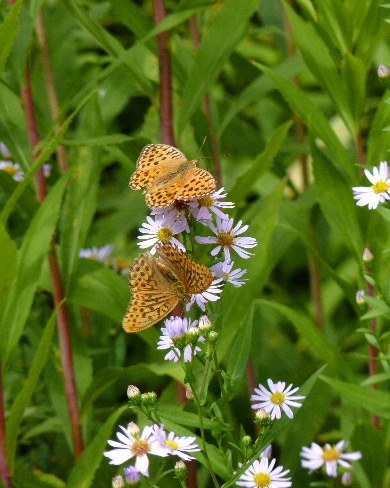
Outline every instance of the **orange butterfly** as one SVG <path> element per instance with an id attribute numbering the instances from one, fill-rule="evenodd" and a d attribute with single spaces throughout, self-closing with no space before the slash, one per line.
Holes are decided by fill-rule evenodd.
<path id="1" fill-rule="evenodd" d="M 126 314 L 123 320 L 123 327 L 125 331 L 131 333 L 140 331 L 152 326 L 167 316 L 180 302 L 185 303 L 189 301 L 192 294 L 202 293 L 208 289 L 212 281 L 212 273 L 208 267 L 189 258 L 182 250 L 170 243 L 161 243 L 157 245 L 158 258 L 148 252 L 138 256 L 130 270 L 130 286 L 132 290 L 132 297 Z"/>
<path id="2" fill-rule="evenodd" d="M 216 184 L 214 178 L 207 170 L 197 167 L 197 160 L 188 160 L 184 154 L 179 150 L 172 146 L 164 144 L 151 144 L 144 147 L 137 161 L 136 170 L 131 177 L 129 184 L 130 188 L 136 190 L 145 188 L 145 196 L 147 205 L 152 208 L 159 208 L 168 206 L 172 204 L 176 201 L 187 201 L 200 198 L 210 194 L 215 190 Z"/>

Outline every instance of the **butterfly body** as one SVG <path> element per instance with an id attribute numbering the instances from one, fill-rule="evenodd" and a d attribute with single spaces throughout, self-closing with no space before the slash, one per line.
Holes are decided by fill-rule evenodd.
<path id="1" fill-rule="evenodd" d="M 163 144 L 149 144 L 143 149 L 137 161 L 136 170 L 132 176 L 129 183 L 130 188 L 136 190 L 144 188 L 145 192 L 146 201 L 149 206 L 153 208 L 159 208 L 171 205 L 177 201 L 187 201 L 205 196 L 211 193 L 215 190 L 215 180 L 209 172 L 197 166 L 198 160 L 188 160 L 182 152 L 172 146 Z"/>
<path id="2" fill-rule="evenodd" d="M 128 332 L 137 332 L 152 326 L 169 315 L 178 304 L 188 302 L 192 294 L 201 293 L 207 290 L 212 281 L 212 273 L 206 266 L 187 257 L 186 253 L 170 243 L 161 244 L 157 245 L 158 258 L 148 253 L 141 254 L 135 261 L 130 271 L 130 286 L 132 290 L 132 298 L 127 312 L 123 320 L 123 327 Z"/>

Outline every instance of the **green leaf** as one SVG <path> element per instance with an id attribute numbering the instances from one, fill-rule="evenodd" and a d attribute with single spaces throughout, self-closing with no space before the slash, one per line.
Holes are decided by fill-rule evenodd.
<path id="1" fill-rule="evenodd" d="M 76 464 L 70 472 L 68 480 L 66 484 L 66 488 L 90 488 L 92 485 L 93 479 L 98 468 L 101 462 L 107 462 L 103 456 L 103 452 L 107 446 L 107 440 L 111 435 L 113 428 L 117 423 L 122 414 L 128 409 L 128 406 L 123 406 L 114 412 L 102 426 L 100 426 L 98 432 L 92 441 L 88 445 L 79 458 Z"/>
<path id="2" fill-rule="evenodd" d="M 107 134 L 109 135 L 104 135 L 97 137 L 93 137 L 85 139 L 78 139 L 64 140 L 62 143 L 67 146 L 99 146 L 116 145 L 131 141 L 135 139 L 134 137 L 123 134 Z"/>
<path id="3" fill-rule="evenodd" d="M 273 163 L 276 156 L 280 150 L 282 145 L 287 137 L 288 131 L 291 126 L 291 121 L 285 123 L 276 129 L 267 142 L 266 148 L 264 150 L 255 160 L 245 173 L 239 176 L 231 189 L 229 189 L 229 198 L 237 204 L 240 200 L 244 199 L 246 194 L 250 191 L 253 185 L 269 170 Z"/>
<path id="4" fill-rule="evenodd" d="M 0 26 L 0 47 L 1 45 L 0 54 L 0 74 L 2 74 L 7 60 L 11 51 L 15 37 L 19 22 L 19 16 L 22 4 L 22 0 L 17 0 L 11 8 L 2 24 Z"/>
<path id="5" fill-rule="evenodd" d="M 0 257 L 0 316 L 2 318 L 11 286 L 16 274 L 17 266 L 17 260 L 18 258 L 16 246 L 6 231 L 3 225 L 0 222 L 0 250 L 1 248 Z"/>
<path id="6" fill-rule="evenodd" d="M 294 33 L 294 39 L 308 67 L 316 78 L 323 86 L 339 111 L 352 135 L 356 135 L 356 123 L 351 115 L 348 100 L 348 90 L 343 80 L 338 73 L 338 69 L 329 52 L 328 46 L 317 34 L 312 25 L 302 20 L 286 2 L 284 5 Z"/>
<path id="7" fill-rule="evenodd" d="M 97 207 L 100 176 L 102 167 L 101 162 L 101 149 L 83 146 L 76 149 L 72 155 L 72 163 L 69 169 L 69 186 L 65 198 L 61 219 L 61 261 L 63 265 L 63 278 L 65 289 L 69 290 L 72 283 L 72 278 L 79 260 L 79 250 L 84 244 Z M 82 136 L 89 133 L 94 133 L 99 136 L 103 131 L 98 102 L 95 95 L 85 107 L 81 114 L 79 130 Z"/>
<path id="8" fill-rule="evenodd" d="M 160 403 L 158 409 L 158 414 L 161 418 L 165 424 L 167 421 L 174 422 L 178 425 L 195 428 L 199 428 L 200 426 L 199 416 L 196 414 L 184 411 L 182 407 L 180 407 L 173 405 L 165 405 Z M 217 424 L 211 420 L 203 417 L 203 427 L 207 430 L 227 430 L 227 427 L 222 427 L 220 423 Z"/>
<path id="9" fill-rule="evenodd" d="M 381 416 L 382 417 L 388 419 L 390 418 L 390 394 L 387 392 L 378 390 L 357 384 L 349 383 L 332 378 L 322 376 L 321 379 L 328 384 L 339 393 L 341 397 L 349 402 L 366 410 L 372 414 Z"/>
<path id="10" fill-rule="evenodd" d="M 50 134 L 47 138 L 43 140 L 39 143 L 38 147 L 42 148 L 40 155 L 36 159 L 25 176 L 23 180 L 19 182 L 10 198 L 9 198 L 0 215 L 0 222 L 6 223 L 18 200 L 27 186 L 31 184 L 33 178 L 37 170 L 47 162 L 50 157 L 55 151 L 56 147 L 60 144 L 61 139 L 68 129 L 74 118 L 87 101 L 95 94 L 94 90 L 83 99 L 77 107 L 65 121 L 59 130 L 55 131 L 54 135 Z"/>
<path id="11" fill-rule="evenodd" d="M 15 457 L 18 435 L 22 417 L 30 401 L 32 396 L 36 389 L 41 372 L 51 352 L 51 344 L 56 323 L 57 311 L 55 309 L 43 331 L 41 339 L 35 353 L 33 361 L 31 365 L 27 379 L 23 386 L 22 390 L 18 394 L 15 399 L 10 410 L 7 420 L 7 437 L 6 437 L 8 461 L 11 471 L 14 472 Z"/>
<path id="12" fill-rule="evenodd" d="M 226 286 L 221 301 L 221 313 L 222 331 L 220 339 L 217 346 L 219 359 L 223 359 L 231 347 L 237 332 L 239 330 L 246 325 L 242 311 L 250 308 L 252 301 L 261 295 L 263 287 L 267 281 L 272 266 L 275 264 L 272 259 L 272 241 L 277 223 L 285 185 L 283 181 L 278 183 L 268 197 L 258 204 L 252 206 L 253 216 L 250 231 L 250 235 L 258 240 L 258 246 L 253 249 L 254 255 L 251 259 L 252 262 L 245 277 L 247 280 L 245 286 L 238 288 Z"/>
<path id="13" fill-rule="evenodd" d="M 317 328 L 312 320 L 302 313 L 292 309 L 282 304 L 262 299 L 258 299 L 257 304 L 261 306 L 269 306 L 278 311 L 292 323 L 300 337 L 305 340 L 306 346 L 317 356 L 321 358 L 324 362 L 328 363 L 331 368 L 337 372 L 340 377 L 349 379 L 353 378 L 353 374 L 348 365 L 335 345 L 328 341 L 321 331 Z"/>
<path id="14" fill-rule="evenodd" d="M 331 127 L 328 120 L 320 110 L 317 104 L 310 99 L 310 96 L 296 86 L 290 81 L 275 71 L 260 65 L 257 63 L 253 63 L 257 66 L 273 80 L 277 88 L 290 106 L 292 111 L 297 112 L 302 118 L 305 124 L 311 130 L 313 139 L 316 138 L 324 142 L 330 154 L 330 158 L 336 167 L 344 168 L 352 177 L 355 173 L 355 169 L 347 152 Z"/>
<path id="15" fill-rule="evenodd" d="M 351 186 L 345 178 L 343 173 L 337 170 L 331 163 L 314 144 L 312 144 L 313 166 L 315 178 L 315 186 L 319 203 L 329 224 L 338 234 L 345 244 L 354 254 L 356 259 L 360 262 L 364 247 L 359 225 L 357 220 L 356 205 L 353 198 Z"/>
<path id="16" fill-rule="evenodd" d="M 236 394 L 238 389 L 242 383 L 248 360 L 251 349 L 253 325 L 254 313 L 254 307 L 252 303 L 243 320 L 243 326 L 238 331 L 234 340 L 234 347 L 232 347 L 226 359 L 227 365 L 227 374 L 229 379 L 228 400 L 231 400 Z"/>
<path id="17" fill-rule="evenodd" d="M 39 282 L 42 267 L 47 255 L 55 229 L 61 207 L 62 198 L 68 179 L 66 174 L 59 179 L 37 211 L 25 235 L 19 254 L 19 263 L 18 272 L 10 291 L 8 302 L 0 323 L 0 334 L 2 338 L 0 347 L 3 364 L 6 364 L 10 354 L 18 342 L 30 311 L 35 292 Z"/>
<path id="18" fill-rule="evenodd" d="M 258 0 L 241 0 L 238 4 L 236 0 L 227 0 L 208 27 L 208 31 L 203 38 L 196 60 L 193 65 L 191 70 L 188 74 L 186 83 L 183 92 L 176 133 L 180 136 L 202 98 L 221 70 L 224 64 L 246 32 L 249 19 L 258 7 Z"/>

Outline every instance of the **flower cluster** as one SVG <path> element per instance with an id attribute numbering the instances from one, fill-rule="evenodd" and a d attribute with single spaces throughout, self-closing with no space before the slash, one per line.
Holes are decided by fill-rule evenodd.
<path id="1" fill-rule="evenodd" d="M 234 202 L 224 201 L 227 195 L 223 187 L 207 196 L 186 202 L 180 202 L 180 205 L 172 205 L 167 207 L 152 209 L 151 214 L 139 229 L 138 244 L 141 249 L 150 249 L 150 253 L 154 254 L 158 243 L 171 243 L 185 251 L 185 246 L 178 238 L 180 234 L 191 232 L 190 220 L 198 222 L 215 234 L 211 236 L 195 236 L 195 241 L 201 244 L 214 244 L 215 246 L 211 251 L 211 257 L 216 258 L 222 253 L 222 260 L 210 267 L 216 279 L 213 283 L 214 288 L 208 290 L 208 294 L 203 294 L 203 298 L 193 296 L 189 304 L 196 303 L 204 312 L 207 301 L 217 301 L 221 283 L 228 282 L 237 287 L 241 286 L 246 282 L 242 277 L 247 271 L 243 269 L 233 269 L 234 265 L 232 258 L 233 251 L 246 260 L 253 254 L 246 249 L 253 249 L 257 244 L 256 238 L 241 236 L 248 229 L 248 225 L 243 225 L 241 220 L 237 224 L 222 210 L 234 208 Z"/>
<path id="2" fill-rule="evenodd" d="M 113 440 L 109 440 L 108 444 L 115 449 L 104 452 L 105 456 L 110 459 L 110 464 L 117 465 L 121 465 L 135 457 L 135 462 L 134 466 L 129 466 L 124 469 L 126 479 L 136 480 L 140 475 L 149 476 L 149 455 L 164 457 L 173 455 L 187 461 L 195 458 L 190 454 L 200 450 L 198 446 L 195 442 L 195 437 L 181 437 L 177 436 L 172 432 L 168 433 L 164 430 L 164 426 L 155 424 L 144 427 L 142 432 L 135 423 L 131 422 L 127 427 L 119 426 L 120 430 L 116 433 L 118 441 Z"/>
<path id="3" fill-rule="evenodd" d="M 313 441 L 310 447 L 303 447 L 301 452 L 302 462 L 301 461 L 302 467 L 309 469 L 309 473 L 324 467 L 327 477 L 337 478 L 338 474 L 338 466 L 349 470 L 352 469 L 352 465 L 347 461 L 354 461 L 362 458 L 360 451 L 347 453 L 343 452 L 347 446 L 347 442 L 345 440 L 341 440 L 335 445 L 326 444 L 322 447 Z"/>

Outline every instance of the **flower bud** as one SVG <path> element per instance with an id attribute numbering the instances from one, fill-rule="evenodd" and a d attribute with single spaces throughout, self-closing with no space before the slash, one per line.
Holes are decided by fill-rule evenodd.
<path id="1" fill-rule="evenodd" d="M 342 476 L 341 481 L 344 486 L 350 486 L 353 482 L 354 481 L 353 476 L 351 472 L 344 472 Z"/>
<path id="2" fill-rule="evenodd" d="M 137 424 L 133 422 L 131 422 L 127 425 L 127 429 L 128 431 L 133 437 L 138 438 L 140 434 L 140 430 Z"/>
<path id="3" fill-rule="evenodd" d="M 134 466 L 130 466 L 126 468 L 125 467 L 124 471 L 126 478 L 126 480 L 127 484 L 132 485 L 139 483 L 140 479 L 140 474 L 138 470 Z"/>
<path id="4" fill-rule="evenodd" d="M 157 396 L 155 392 L 150 392 L 142 394 L 142 403 L 146 406 L 154 406 L 157 402 Z"/>
<path id="5" fill-rule="evenodd" d="M 269 427 L 272 423 L 270 414 L 269 414 L 263 409 L 257 409 L 255 413 L 255 423 L 260 427 Z"/>
<path id="6" fill-rule="evenodd" d="M 112 488 L 124 488 L 125 486 L 125 482 L 122 476 L 119 475 L 119 476 L 114 477 L 112 480 Z"/>
<path id="7" fill-rule="evenodd" d="M 364 300 L 365 295 L 365 291 L 363 290 L 358 290 L 356 293 L 356 303 L 359 305 L 363 305 L 365 302 L 365 298 Z"/>
<path id="8" fill-rule="evenodd" d="M 181 460 L 177 462 L 176 463 L 174 469 L 175 477 L 180 480 L 185 481 L 187 478 L 187 467 L 183 461 Z"/>
<path id="9" fill-rule="evenodd" d="M 191 400 L 190 401 L 194 399 L 193 389 L 192 391 L 191 387 L 187 386 L 185 389 L 185 395 L 187 400 Z"/>
<path id="10" fill-rule="evenodd" d="M 127 390 L 127 394 L 128 398 L 131 402 L 132 403 L 136 405 L 140 405 L 141 404 L 141 400 L 142 398 L 140 390 L 134 385 L 129 385 Z"/>
<path id="11" fill-rule="evenodd" d="M 382 78 L 386 78 L 389 77 L 390 73 L 390 71 L 388 67 L 386 65 L 380 64 L 377 69 L 377 73 L 378 77 Z"/>
<path id="12" fill-rule="evenodd" d="M 213 331 L 211 331 L 208 335 L 208 341 L 212 344 L 216 344 L 219 338 L 219 334 L 217 332 Z"/>
<path id="13" fill-rule="evenodd" d="M 372 261 L 374 257 L 370 249 L 369 248 L 365 248 L 363 252 L 362 258 L 364 262 L 370 262 Z"/>
<path id="14" fill-rule="evenodd" d="M 243 447 L 247 447 L 246 448 L 251 446 L 252 442 L 251 436 L 247 435 L 246 435 L 242 437 L 241 442 Z"/>

